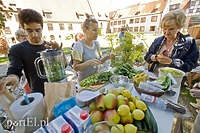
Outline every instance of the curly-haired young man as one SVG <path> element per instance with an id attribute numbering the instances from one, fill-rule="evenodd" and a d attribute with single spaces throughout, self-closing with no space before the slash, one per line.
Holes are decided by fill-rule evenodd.
<path id="1" fill-rule="evenodd" d="M 24 9 L 19 12 L 18 16 L 21 27 L 26 31 L 28 36 L 28 40 L 12 46 L 10 50 L 8 55 L 10 63 L 7 73 L 7 77 L 4 77 L 0 82 L 0 93 L 3 93 L 4 91 L 5 86 L 10 85 L 12 86 L 11 91 L 12 91 L 16 88 L 19 83 L 19 80 L 22 75 L 22 71 L 23 69 L 26 76 L 32 92 L 39 92 L 43 94 L 44 94 L 44 82 L 48 82 L 47 81 L 46 79 L 42 79 L 38 77 L 34 63 L 35 59 L 40 56 L 38 52 L 43 51 L 47 48 L 62 48 L 56 43 L 49 42 L 51 43 L 49 43 L 43 40 L 42 39 L 43 22 L 43 18 L 41 14 L 38 12 L 32 9 Z"/>

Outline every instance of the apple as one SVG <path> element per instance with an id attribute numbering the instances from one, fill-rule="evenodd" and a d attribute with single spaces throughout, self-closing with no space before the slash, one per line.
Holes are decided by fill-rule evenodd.
<path id="1" fill-rule="evenodd" d="M 117 96 L 119 95 L 119 93 L 115 88 L 112 88 L 108 89 L 107 93 L 111 93 Z"/>
<path id="2" fill-rule="evenodd" d="M 117 101 L 118 105 L 116 106 L 120 107 L 119 106 L 124 104 L 128 105 L 129 101 L 128 99 L 121 95 L 117 96 Z"/>
<path id="3" fill-rule="evenodd" d="M 91 112 L 96 109 L 97 109 L 95 102 L 94 101 L 90 103 L 89 106 L 90 112 Z"/>
<path id="4" fill-rule="evenodd" d="M 121 116 L 120 119 L 120 123 L 124 125 L 127 124 L 132 124 L 133 122 L 133 118 L 131 113 L 129 111 L 128 115 L 124 116 Z"/>
<path id="5" fill-rule="evenodd" d="M 92 124 L 93 124 L 97 122 L 99 122 L 103 120 L 103 112 L 102 112 L 99 110 L 94 110 L 90 113 Z"/>
<path id="6" fill-rule="evenodd" d="M 103 123 L 99 124 L 94 127 L 94 133 L 105 133 L 105 131 L 110 131 L 110 129 L 108 125 Z"/>
<path id="7" fill-rule="evenodd" d="M 104 106 L 104 102 L 103 98 L 104 100 L 104 95 L 101 95 L 97 97 L 95 102 L 96 104 L 97 109 L 101 111 L 105 111 L 106 109 L 105 104 Z"/>
<path id="8" fill-rule="evenodd" d="M 103 115 L 105 121 L 110 121 L 116 124 L 118 124 L 120 120 L 120 117 L 116 110 L 112 109 L 110 110 L 106 110 Z"/>
<path id="9" fill-rule="evenodd" d="M 116 88 L 116 89 L 119 94 L 122 94 L 122 91 L 126 89 L 125 87 L 120 87 Z"/>
<path id="10" fill-rule="evenodd" d="M 104 100 L 104 104 L 107 109 L 113 109 L 117 107 L 117 98 L 114 94 L 110 93 L 109 93 L 105 95 L 103 99 Z"/>

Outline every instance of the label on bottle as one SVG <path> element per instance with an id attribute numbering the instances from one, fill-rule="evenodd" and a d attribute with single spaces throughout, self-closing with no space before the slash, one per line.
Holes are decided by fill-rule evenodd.
<path id="1" fill-rule="evenodd" d="M 156 97 L 154 96 L 149 95 L 145 94 L 142 93 L 140 98 L 145 101 L 147 102 L 154 103 L 156 102 Z"/>

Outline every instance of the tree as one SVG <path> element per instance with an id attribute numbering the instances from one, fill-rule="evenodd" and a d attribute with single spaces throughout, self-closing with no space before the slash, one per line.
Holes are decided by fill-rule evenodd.
<path id="1" fill-rule="evenodd" d="M 7 10 L 6 9 L 6 8 L 3 4 L 2 0 L 0 0 L 0 55 L 6 55 L 8 54 L 9 46 L 6 38 L 4 34 L 5 23 L 6 21 L 6 16 L 9 20 L 11 17 L 12 13 Z"/>

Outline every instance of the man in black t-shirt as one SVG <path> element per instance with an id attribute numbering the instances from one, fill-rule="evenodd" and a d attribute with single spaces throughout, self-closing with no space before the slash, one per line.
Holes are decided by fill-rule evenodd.
<path id="1" fill-rule="evenodd" d="M 0 81 L 0 93 L 3 93 L 6 86 L 12 86 L 10 90 L 11 91 L 12 91 L 18 86 L 20 78 L 23 74 L 22 75 L 22 70 L 24 70 L 24 72 L 27 78 L 29 84 L 31 88 L 32 92 L 40 92 L 44 95 L 44 82 L 48 82 L 47 81 L 46 79 L 42 79 L 37 75 L 36 70 L 34 63 L 35 59 L 41 55 L 37 52 L 43 51 L 47 48 L 61 49 L 62 47 L 63 46 L 59 46 L 56 42 L 47 42 L 43 40 L 42 39 L 43 22 L 43 18 L 41 14 L 38 12 L 32 9 L 24 9 L 19 12 L 18 16 L 20 24 L 27 34 L 28 36 L 28 40 L 17 44 L 18 45 L 13 45 L 10 50 L 8 55 L 10 64 L 7 73 L 7 77 L 2 78 Z M 64 58 L 64 62 L 66 65 L 66 58 Z M 43 70 L 40 71 L 44 71 L 44 68 Z"/>

